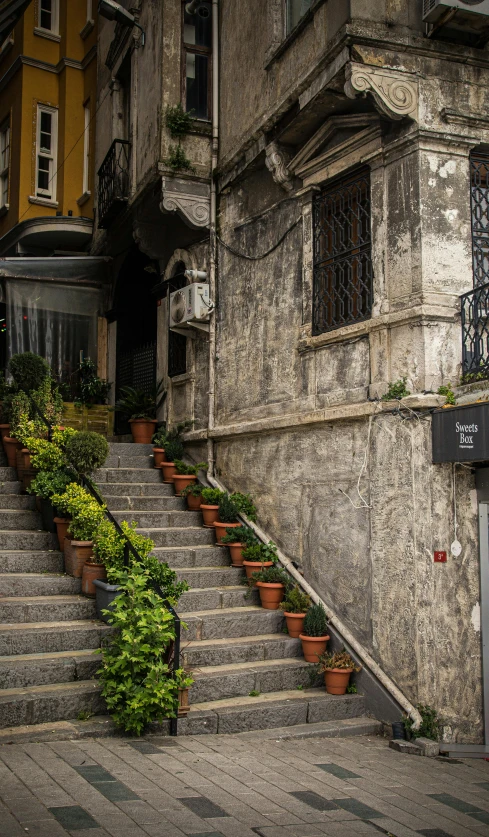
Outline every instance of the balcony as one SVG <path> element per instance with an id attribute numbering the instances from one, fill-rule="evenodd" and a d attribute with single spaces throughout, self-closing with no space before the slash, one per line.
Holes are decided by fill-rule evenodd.
<path id="1" fill-rule="evenodd" d="M 99 182 L 98 189 L 98 228 L 107 229 L 120 212 L 124 210 L 127 205 L 129 194 L 129 176 L 130 144 L 127 140 L 115 139 L 98 171 Z"/>
<path id="2" fill-rule="evenodd" d="M 475 288 L 461 297 L 462 349 L 462 383 L 468 383 L 489 378 L 489 282 Z"/>

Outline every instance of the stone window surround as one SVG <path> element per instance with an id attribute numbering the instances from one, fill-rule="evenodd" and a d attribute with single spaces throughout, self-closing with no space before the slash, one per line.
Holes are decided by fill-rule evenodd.
<path id="1" fill-rule="evenodd" d="M 313 19 L 316 11 L 327 0 L 313 0 L 310 8 L 303 16 L 294 28 L 287 35 L 286 30 L 286 0 L 268 0 L 268 25 L 270 33 L 270 44 L 265 57 L 265 69 L 269 69 L 274 62 L 281 57 L 306 27 Z"/>

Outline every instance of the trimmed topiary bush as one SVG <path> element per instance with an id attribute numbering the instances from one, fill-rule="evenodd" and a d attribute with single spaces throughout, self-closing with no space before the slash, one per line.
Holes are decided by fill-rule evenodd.
<path id="1" fill-rule="evenodd" d="M 109 448 L 107 441 L 103 436 L 97 433 L 89 431 L 80 431 L 71 437 L 66 446 L 66 454 L 69 461 L 79 474 L 86 475 L 99 468 L 103 465 L 108 456 Z"/>
<path id="2" fill-rule="evenodd" d="M 163 446 L 167 460 L 167 462 L 173 463 L 177 460 L 181 460 L 184 454 L 184 449 L 182 443 L 177 440 L 167 440 Z"/>
<path id="3" fill-rule="evenodd" d="M 41 384 L 50 374 L 50 368 L 46 360 L 37 354 L 29 352 L 14 355 L 9 359 L 8 368 L 17 386 L 25 392 L 37 389 Z"/>
<path id="4" fill-rule="evenodd" d="M 307 611 L 304 621 L 304 635 L 315 637 L 321 637 L 327 635 L 327 618 L 326 613 L 322 604 L 313 604 Z"/>

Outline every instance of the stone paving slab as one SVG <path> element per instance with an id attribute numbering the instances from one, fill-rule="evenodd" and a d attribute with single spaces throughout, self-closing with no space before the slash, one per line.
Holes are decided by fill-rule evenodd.
<path id="1" fill-rule="evenodd" d="M 358 837 L 383 834 L 387 837 L 471 837 L 489 834 L 489 761 L 423 759 L 389 750 L 387 740 L 377 737 L 289 739 L 266 734 L 186 736 L 169 740 L 154 735 L 135 740 L 129 737 L 99 738 L 0 745 L 0 837 L 120 837 L 312 837 Z"/>

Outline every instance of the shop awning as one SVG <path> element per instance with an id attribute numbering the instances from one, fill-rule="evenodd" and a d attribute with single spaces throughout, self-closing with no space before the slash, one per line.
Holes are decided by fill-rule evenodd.
<path id="1" fill-rule="evenodd" d="M 38 281 L 94 283 L 101 284 L 110 281 L 109 266 L 111 261 L 110 257 L 84 256 L 62 256 L 58 257 L 14 257 L 0 258 L 0 278 L 9 279 L 24 279 Z"/>

